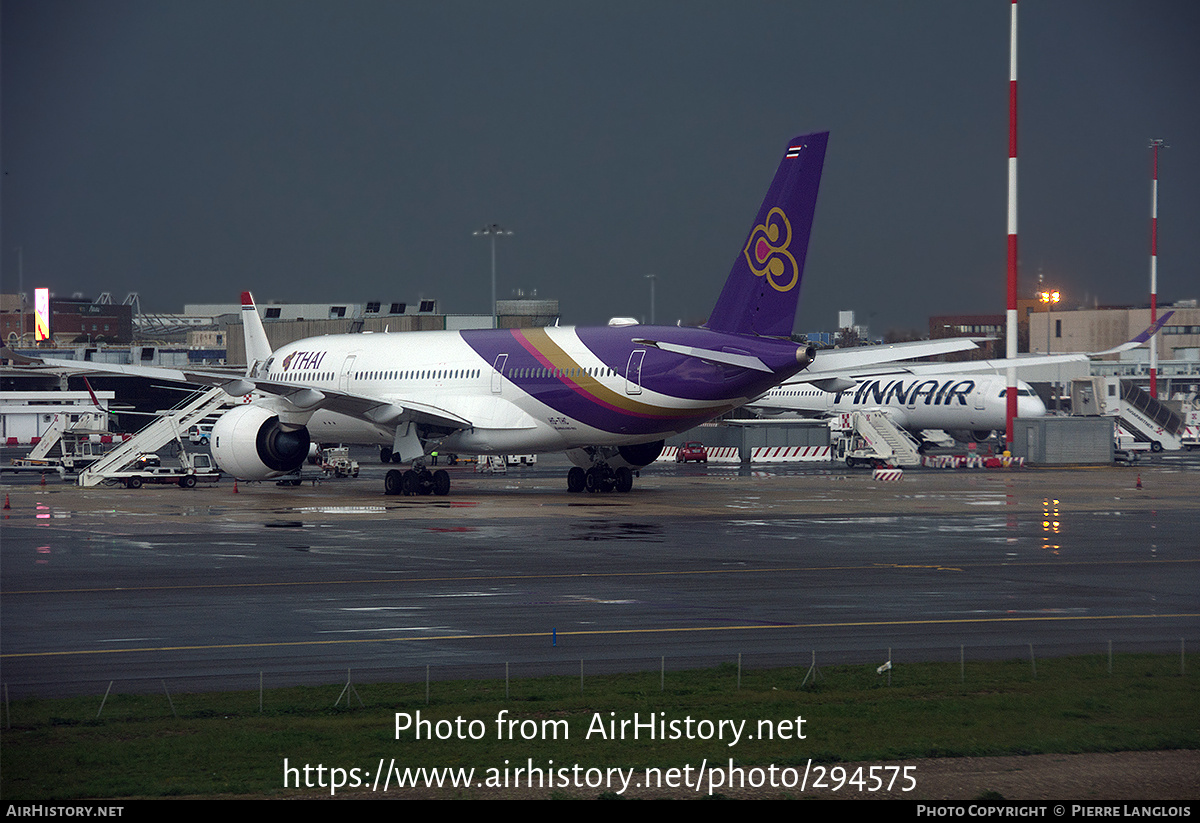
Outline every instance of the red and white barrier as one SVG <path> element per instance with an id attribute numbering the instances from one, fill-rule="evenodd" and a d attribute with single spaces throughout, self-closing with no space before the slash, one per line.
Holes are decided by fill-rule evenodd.
<path id="1" fill-rule="evenodd" d="M 816 462 L 828 462 L 831 458 L 832 450 L 830 446 L 781 446 L 777 447 L 756 447 L 751 450 L 751 463 Z M 708 463 L 737 463 L 741 461 L 738 447 L 708 447 L 707 451 Z M 678 447 L 666 446 L 657 462 L 672 462 L 676 460 Z"/>
<path id="2" fill-rule="evenodd" d="M 752 449 L 751 463 L 759 463 L 822 461 L 827 462 L 831 459 L 831 446 L 780 446 L 778 447 L 758 447 Z"/>

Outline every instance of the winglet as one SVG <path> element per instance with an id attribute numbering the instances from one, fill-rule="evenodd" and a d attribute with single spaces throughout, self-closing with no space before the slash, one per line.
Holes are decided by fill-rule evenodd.
<path id="1" fill-rule="evenodd" d="M 706 326 L 717 331 L 779 337 L 789 337 L 793 330 L 798 299 L 828 138 L 828 131 L 795 137 L 791 140 L 749 235 L 736 260 Z"/>
<path id="2" fill-rule="evenodd" d="M 99 400 L 86 376 L 84 376 L 83 380 L 92 402 L 97 408 L 102 408 Z"/>
<path id="3" fill-rule="evenodd" d="M 262 320 L 258 312 L 250 291 L 243 291 L 241 295 L 243 331 L 247 366 L 246 376 L 251 377 L 256 376 L 257 368 L 269 359 L 273 350 L 266 335 Z"/>
<path id="4" fill-rule="evenodd" d="M 1144 344 L 1157 334 L 1174 313 L 1173 309 L 1165 313 L 1157 321 L 1130 340 L 1118 346 L 1099 352 L 1090 352 L 1088 356 L 1095 357 L 1127 351 Z"/>

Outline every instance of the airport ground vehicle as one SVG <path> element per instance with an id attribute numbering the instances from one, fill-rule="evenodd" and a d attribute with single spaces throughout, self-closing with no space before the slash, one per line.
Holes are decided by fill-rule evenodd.
<path id="1" fill-rule="evenodd" d="M 703 444 L 697 441 L 688 441 L 681 445 L 676 452 L 676 463 L 684 463 L 692 461 L 706 463 L 707 461 L 707 451 Z"/>
<path id="2" fill-rule="evenodd" d="M 179 466 L 139 465 L 139 460 L 122 470 L 105 473 L 104 485 L 123 485 L 129 489 L 137 489 L 147 484 L 166 484 L 177 485 L 182 488 L 192 488 L 201 482 L 218 482 L 221 472 L 216 468 L 210 454 L 192 454 L 185 451 L 179 454 Z"/>
<path id="3" fill-rule="evenodd" d="M 357 461 L 352 460 L 349 455 L 349 448 L 344 446 L 323 450 L 321 468 L 327 474 L 332 474 L 337 477 L 355 477 L 359 475 L 360 467 Z"/>
<path id="4" fill-rule="evenodd" d="M 189 427 L 188 434 L 189 441 L 194 445 L 202 445 L 207 446 L 211 440 L 212 424 L 200 424 Z"/>

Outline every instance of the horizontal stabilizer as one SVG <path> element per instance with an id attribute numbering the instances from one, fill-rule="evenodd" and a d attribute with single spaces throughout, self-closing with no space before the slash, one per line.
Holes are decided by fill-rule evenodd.
<path id="1" fill-rule="evenodd" d="M 694 347 L 643 339 L 638 339 L 633 342 L 639 345 L 645 345 L 684 356 L 698 358 L 706 361 L 771 373 L 772 369 L 762 362 L 762 360 L 754 356 Z"/>

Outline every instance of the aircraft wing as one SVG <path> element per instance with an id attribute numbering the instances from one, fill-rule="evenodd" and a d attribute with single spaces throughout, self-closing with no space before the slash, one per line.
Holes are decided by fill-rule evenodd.
<path id="1" fill-rule="evenodd" d="M 945 363 L 899 364 L 889 370 L 872 372 L 870 376 L 880 376 L 888 374 L 944 374 L 951 370 L 955 374 L 966 374 L 982 372 L 1004 372 L 1010 365 L 1018 370 L 1028 367 L 1087 361 L 1092 356 L 1087 353 L 1072 353 L 1057 355 L 1035 355 L 1010 359 L 999 359 Z"/>
<path id="2" fill-rule="evenodd" d="M 1033 356 L 1011 359 L 999 359 L 942 363 L 903 364 L 898 361 L 973 348 L 978 338 L 960 338 L 865 347 L 819 352 L 812 368 L 781 385 L 810 384 L 825 391 L 834 392 L 848 390 L 860 379 L 897 374 L 941 374 L 951 370 L 955 373 L 999 372 L 1011 366 L 1017 369 L 1073 362 L 1083 362 L 1095 357 L 1126 351 L 1145 344 L 1157 333 L 1173 314 L 1170 310 L 1135 337 L 1119 346 L 1097 352 Z"/>
<path id="3" fill-rule="evenodd" d="M 943 354 L 977 348 L 977 343 L 981 338 L 950 338 L 937 340 L 919 341 L 818 351 L 812 366 L 804 374 L 822 379 L 835 372 L 840 373 L 893 362 Z M 793 382 L 812 382 L 810 379 Z"/>
<path id="4" fill-rule="evenodd" d="M 472 428 L 472 422 L 445 409 L 409 400 L 395 402 L 380 398 L 285 382 L 248 377 L 235 374 L 194 370 L 39 358 L 35 361 L 49 367 L 66 369 L 78 372 L 96 372 L 127 375 L 206 386 L 219 386 L 232 396 L 245 395 L 255 391 L 279 397 L 299 413 L 326 410 L 364 419 L 377 425 L 388 426 L 410 421 L 453 429 Z"/>
<path id="5" fill-rule="evenodd" d="M 977 348 L 977 342 L 988 338 L 949 338 L 937 340 L 908 342 L 818 351 L 813 364 L 806 371 L 780 385 L 812 385 L 826 392 L 842 391 L 853 387 L 858 379 L 889 372 L 885 365 L 908 359 L 938 355 Z M 903 367 L 897 367 L 891 371 L 902 372 Z M 947 364 L 938 364 L 944 371 Z"/>

